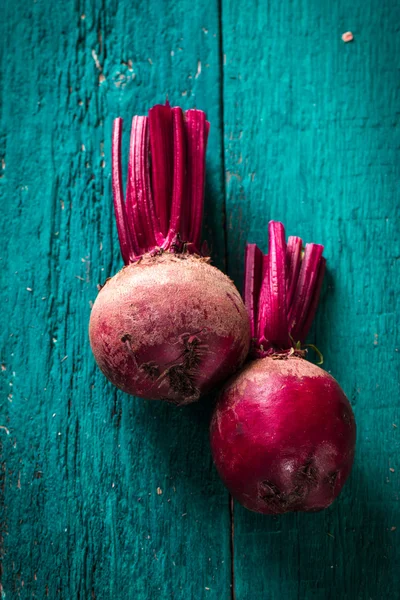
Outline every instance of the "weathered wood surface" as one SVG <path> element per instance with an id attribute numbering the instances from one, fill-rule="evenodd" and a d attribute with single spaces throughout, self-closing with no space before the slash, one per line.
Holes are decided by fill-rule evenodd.
<path id="1" fill-rule="evenodd" d="M 360 600 L 396 598 L 400 590 L 399 511 L 400 434 L 398 326 L 400 266 L 398 132 L 399 9 L 393 0 L 321 2 L 312 1 L 191 3 L 184 0 L 157 2 L 65 2 L 2 2 L 1 51 L 1 276 L 2 290 L 1 365 L 1 583 L 6 599 L 22 598 L 139 600 L 153 598 L 237 600 Z M 229 498 L 211 465 L 207 434 L 209 404 L 181 409 L 130 399 L 112 388 L 97 370 L 88 346 L 87 323 L 98 284 L 121 266 L 111 203 L 110 178 L 110 132 L 114 116 L 128 117 L 167 96 L 174 103 L 206 109 L 212 125 L 209 149 L 205 232 L 216 263 L 241 283 L 243 246 L 247 238 L 265 247 L 268 219 L 283 219 L 289 232 L 325 244 L 329 279 L 312 337 L 325 355 L 325 366 L 340 381 L 353 404 L 358 424 L 358 451 L 354 473 L 341 498 L 328 511 L 315 515 L 290 515 L 279 518 L 260 517 L 234 506 L 234 545 L 232 554 Z M 351 28 L 355 41 L 344 45 L 340 35 Z"/>
<path id="2" fill-rule="evenodd" d="M 358 428 L 357 458 L 353 474 L 340 499 L 328 510 L 315 515 L 295 515 L 266 519 L 235 506 L 234 568 L 236 599 L 374 600 L 398 597 L 400 586 L 400 535 L 399 486 L 400 469 L 399 344 L 398 329 L 400 273 L 399 196 L 399 134 L 396 130 L 400 107 L 398 70 L 400 65 L 399 5 L 389 0 L 324 2 L 315 1 L 254 3 L 251 14 L 228 0 L 223 3 L 223 48 L 227 58 L 224 70 L 224 140 L 227 190 L 229 269 L 240 282 L 242 269 L 241 249 L 247 238 L 266 247 L 265 234 L 270 217 L 284 222 L 288 232 L 325 245 L 328 270 L 326 287 L 313 335 L 326 360 L 324 366 L 339 380 L 354 407 Z M 346 44 L 341 41 L 341 33 L 352 29 L 355 41 Z"/>
<path id="3" fill-rule="evenodd" d="M 91 303 L 97 295 L 97 285 L 121 266 L 110 192 L 110 137 L 113 117 L 126 116 L 125 150 L 128 146 L 130 117 L 167 97 L 185 107 L 204 106 L 213 124 L 210 141 L 208 233 L 222 267 L 224 243 L 222 224 L 223 187 L 220 116 L 220 70 L 217 4 L 189 12 L 187 2 L 153 3 L 149 10 L 141 3 L 15 2 L 5 6 L 3 64 L 2 148 L 4 164 L 2 181 L 2 289 L 3 293 L 2 408 L 1 432 L 3 469 L 3 590 L 9 600 L 16 598 L 113 599 L 202 597 L 208 590 L 211 598 L 230 599 L 230 542 L 229 499 L 212 466 L 208 445 L 208 412 L 200 406 L 184 411 L 123 396 L 107 383 L 95 365 L 88 342 L 87 327 Z"/>

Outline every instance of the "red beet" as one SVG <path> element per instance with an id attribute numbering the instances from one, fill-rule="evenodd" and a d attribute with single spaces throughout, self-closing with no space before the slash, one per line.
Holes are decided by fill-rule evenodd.
<path id="1" fill-rule="evenodd" d="M 316 511 L 328 507 L 339 494 L 351 470 L 354 456 L 356 429 L 352 409 L 338 383 L 327 372 L 305 360 L 301 349 L 316 310 L 325 267 L 321 246 L 308 244 L 302 257 L 300 238 L 290 238 L 286 246 L 283 225 L 271 222 L 270 227 L 269 257 L 264 256 L 255 245 L 249 245 L 246 252 L 245 300 L 250 316 L 254 343 L 253 354 L 256 358 L 226 385 L 219 397 L 211 423 L 211 444 L 214 461 L 222 479 L 234 497 L 248 509 L 265 514 L 277 514 L 292 511 Z"/>
<path id="2" fill-rule="evenodd" d="M 146 398 L 163 399 L 178 404 L 186 404 L 198 400 L 200 396 L 235 372 L 247 357 L 250 343 L 249 320 L 240 294 L 228 277 L 209 264 L 209 259 L 203 256 L 200 248 L 205 174 L 205 150 L 209 126 L 202 111 L 190 110 L 184 115 L 180 108 L 172 108 L 168 105 L 152 107 L 148 117 L 133 117 L 126 200 L 122 193 L 121 150 L 122 119 L 115 120 L 113 136 L 113 182 L 114 202 L 121 250 L 126 266 L 102 288 L 93 306 L 89 329 L 91 346 L 98 365 L 109 380 L 125 392 Z"/>

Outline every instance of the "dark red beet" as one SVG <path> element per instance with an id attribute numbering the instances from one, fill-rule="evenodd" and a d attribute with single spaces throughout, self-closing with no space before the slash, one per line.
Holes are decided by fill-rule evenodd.
<path id="1" fill-rule="evenodd" d="M 339 494 L 351 470 L 354 456 L 356 429 L 353 413 L 347 398 L 334 378 L 320 368 L 301 358 L 306 353 L 301 349 L 316 310 L 325 267 L 321 246 L 313 244 L 307 245 L 303 258 L 301 251 L 302 241 L 298 238 L 290 238 L 286 246 L 283 225 L 271 222 L 270 227 L 269 257 L 264 256 L 255 245 L 248 245 L 246 256 L 245 299 L 251 322 L 253 341 L 253 360 L 225 386 L 218 400 L 211 424 L 211 444 L 214 461 L 222 479 L 234 497 L 248 509 L 265 514 L 278 514 L 290 511 L 316 511 L 328 507 Z"/>
<path id="2" fill-rule="evenodd" d="M 223 390 L 214 413 L 211 425 L 211 443 L 214 461 L 222 479 L 235 498 L 248 509 L 265 514 L 276 514 L 291 511 L 314 511 L 328 507 L 339 494 L 350 472 L 353 463 L 356 428 L 351 406 L 337 382 L 323 370 L 301 358 L 292 356 L 286 360 L 274 360 L 268 357 L 252 361 Z"/>
<path id="3" fill-rule="evenodd" d="M 235 372 L 246 358 L 250 343 L 249 320 L 240 294 L 228 277 L 209 264 L 209 259 L 203 256 L 200 248 L 205 176 L 205 151 L 209 125 L 202 110 L 189 110 L 184 114 L 180 108 L 172 108 L 168 105 L 152 107 L 148 117 L 133 117 L 125 202 L 122 187 L 121 154 L 122 119 L 115 120 L 113 135 L 113 195 L 121 251 L 126 266 L 102 288 L 93 306 L 89 329 L 91 346 L 97 363 L 109 380 L 125 392 L 146 398 L 163 399 L 180 405 L 194 402 L 203 394 Z"/>

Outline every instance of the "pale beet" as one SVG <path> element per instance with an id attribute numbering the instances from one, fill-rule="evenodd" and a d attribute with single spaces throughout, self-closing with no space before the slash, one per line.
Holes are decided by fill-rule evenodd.
<path id="1" fill-rule="evenodd" d="M 190 110 L 185 113 L 178 107 L 171 108 L 168 103 L 151 108 L 148 117 L 134 116 L 132 123 L 126 194 L 123 193 L 121 157 L 122 120 L 117 118 L 114 124 L 112 150 L 113 197 L 121 252 L 126 266 L 103 286 L 93 306 L 89 329 L 91 346 L 98 365 L 111 382 L 127 393 L 151 399 L 163 399 L 179 405 L 196 401 L 204 393 L 223 381 L 241 366 L 247 355 L 250 343 L 250 325 L 244 304 L 234 285 L 228 278 L 209 263 L 201 238 L 205 174 L 205 154 L 209 125 L 202 110 Z"/>
<path id="2" fill-rule="evenodd" d="M 355 449 L 356 429 L 352 408 L 336 380 L 322 369 L 305 361 L 306 347 L 304 343 L 317 308 L 325 267 L 325 260 L 322 256 L 322 246 L 308 243 L 303 253 L 301 238 L 292 237 L 286 242 L 282 223 L 271 222 L 269 228 L 269 254 L 264 256 L 253 243 L 246 248 L 245 301 L 250 319 L 253 342 L 252 349 L 253 360 L 224 387 L 217 402 L 211 424 L 210 434 L 213 457 L 220 476 L 233 496 L 248 509 L 265 514 L 278 514 L 290 511 L 316 511 L 328 507 L 339 494 L 351 470 Z"/>
<path id="3" fill-rule="evenodd" d="M 93 353 L 100 368 L 110 381 L 125 392 L 146 398 L 165 399 L 178 404 L 186 404 L 197 400 L 201 395 L 232 374 L 247 356 L 249 345 L 249 332 L 245 307 L 237 290 L 227 276 L 209 264 L 207 260 L 197 258 L 192 255 L 175 255 L 166 253 L 161 256 L 148 257 L 123 269 L 107 283 L 100 292 L 92 310 L 90 325 L 90 336 Z"/>

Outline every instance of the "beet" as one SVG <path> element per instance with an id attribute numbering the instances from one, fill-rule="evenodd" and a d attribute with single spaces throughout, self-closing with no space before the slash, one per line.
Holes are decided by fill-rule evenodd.
<path id="1" fill-rule="evenodd" d="M 167 104 L 154 106 L 147 117 L 133 117 L 126 200 L 122 188 L 121 153 L 122 119 L 115 120 L 113 135 L 113 187 L 115 211 L 122 255 L 126 266 L 101 288 L 92 310 L 89 329 L 91 346 L 98 365 L 112 383 L 127 393 L 145 398 L 162 399 L 181 405 L 192 402 L 234 373 L 243 363 L 248 353 L 250 342 L 249 320 L 240 294 L 227 276 L 211 265 L 201 245 L 201 228 L 204 196 L 205 150 L 209 127 L 203 111 L 191 110 L 184 114 L 180 108 L 172 108 Z"/>
<path id="2" fill-rule="evenodd" d="M 93 352 L 102 371 L 116 386 L 128 393 L 146 398 L 165 399 L 178 404 L 185 404 L 198 400 L 199 396 L 227 378 L 246 358 L 249 345 L 249 332 L 245 325 L 247 317 L 241 297 L 229 278 L 205 260 L 190 255 L 166 253 L 160 256 L 147 256 L 141 262 L 127 266 L 105 284 L 99 295 L 93 308 L 90 323 L 90 335 Z"/>
<path id="3" fill-rule="evenodd" d="M 246 253 L 245 300 L 250 317 L 253 338 L 252 359 L 223 389 L 217 402 L 211 423 L 210 434 L 213 457 L 220 476 L 233 496 L 248 509 L 264 514 L 278 514 L 290 511 L 316 511 L 328 507 L 339 494 L 352 468 L 355 447 L 356 427 L 351 406 L 336 380 L 322 369 L 305 360 L 304 342 L 316 311 L 325 268 L 325 261 L 322 256 L 322 245 L 308 244 L 303 254 L 301 238 L 290 238 L 286 246 L 283 227 L 280 223 L 270 222 L 269 256 L 264 256 L 255 245 L 248 245 Z"/>
<path id="4" fill-rule="evenodd" d="M 286 360 L 274 360 L 269 357 L 253 360 L 224 388 L 213 416 L 211 428 L 211 441 L 214 460 L 222 479 L 235 498 L 248 509 L 262 513 L 273 514 L 295 511 L 313 511 L 325 508 L 337 497 L 350 472 L 354 455 L 355 433 L 355 422 L 349 402 L 335 379 L 319 367 L 293 355 Z"/>

